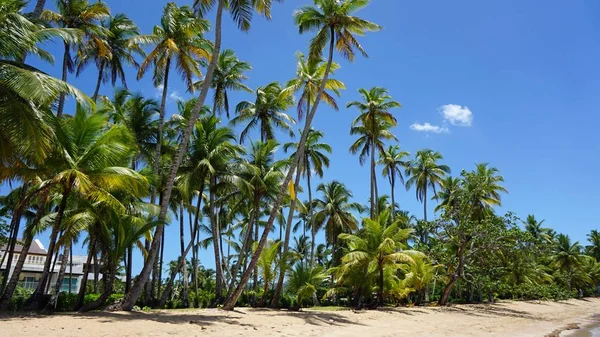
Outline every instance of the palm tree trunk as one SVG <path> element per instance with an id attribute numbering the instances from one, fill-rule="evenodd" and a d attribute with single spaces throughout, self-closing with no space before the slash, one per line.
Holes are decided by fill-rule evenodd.
<path id="1" fill-rule="evenodd" d="M 283 197 L 287 190 L 287 186 L 291 180 L 297 165 L 300 158 L 299 154 L 303 153 L 310 128 L 313 119 L 319 104 L 327 82 L 333 60 L 333 55 L 335 44 L 335 32 L 333 27 L 330 32 L 330 38 L 329 55 L 326 69 L 322 80 L 319 89 L 316 99 L 311 111 L 308 113 L 305 126 L 300 140 L 297 152 L 294 158 L 273 205 L 272 206 L 270 215 L 257 248 L 250 263 L 250 271 L 257 263 L 261 252 L 268 240 L 268 236 L 272 227 L 276 216 L 279 210 Z M 250 277 L 248 270 L 243 275 L 238 285 L 226 302 L 224 302 L 223 310 L 233 310 L 236 303 Z"/>
<path id="2" fill-rule="evenodd" d="M 162 280 L 164 261 L 164 251 L 165 235 L 162 235 L 161 238 L 160 253 L 160 257 L 158 265 L 158 275 L 157 294 L 157 298 L 161 298 L 162 284 Z"/>
<path id="3" fill-rule="evenodd" d="M 185 266 L 185 259 L 190 250 L 193 246 L 196 233 L 192 233 L 191 239 L 188 245 L 182 253 L 177 265 L 171 272 L 169 279 L 165 285 L 165 289 L 161 297 L 159 307 L 163 307 L 166 303 L 167 299 L 171 292 L 175 279 L 181 268 Z"/>
<path id="4" fill-rule="evenodd" d="M 11 230 L 9 237 L 9 241 L 7 244 L 7 253 L 4 254 L 3 259 L 8 256 L 6 268 L 2 279 L 2 283 L 0 287 L 0 293 L 1 295 L 4 291 L 9 278 L 13 260 L 16 243 L 19 235 L 22 212 L 26 204 L 25 200 L 27 187 L 26 183 L 21 187 L 21 191 L 17 205 L 13 211 L 10 228 Z M 5 261 L 0 261 L 0 265 L 1 267 Z M 26 251 L 21 252 L 26 254 Z"/>
<path id="5" fill-rule="evenodd" d="M 255 195 L 253 203 L 253 209 L 250 215 L 245 236 L 243 240 L 242 246 L 239 253 L 238 259 L 232 271 L 232 277 L 229 284 L 227 298 L 226 302 L 232 295 L 231 291 L 232 291 L 236 281 L 237 275 L 243 263 L 245 263 L 246 254 L 251 243 L 252 239 L 252 230 L 258 209 L 260 200 L 258 195 Z M 244 270 L 244 274 L 246 274 L 246 270 Z"/>
<path id="6" fill-rule="evenodd" d="M 67 264 L 69 259 L 71 247 L 71 243 L 65 242 L 64 247 L 63 254 L 61 260 L 61 264 L 58 275 L 52 295 L 49 302 L 45 306 L 43 311 L 46 313 L 52 313 L 56 310 L 56 306 L 60 292 L 66 269 Z"/>
<path id="7" fill-rule="evenodd" d="M 125 289 L 125 293 L 129 292 L 129 291 L 131 287 L 132 278 L 133 250 L 133 246 L 131 246 L 127 248 L 127 261 L 126 272 Z"/>
<path id="8" fill-rule="evenodd" d="M 69 260 L 69 294 L 72 294 L 72 273 L 73 265 L 72 261 L 73 257 L 72 248 L 71 246 L 69 252 L 70 253 Z M 72 242 L 70 245 L 72 246 Z"/>
<path id="9" fill-rule="evenodd" d="M 33 12 L 32 13 L 32 17 L 37 20 L 38 19 L 39 19 L 43 11 L 45 4 L 46 0 L 37 0 L 36 5 Z"/>
<path id="10" fill-rule="evenodd" d="M 90 239 L 89 249 L 87 258 L 83 270 L 83 274 L 81 283 L 79 291 L 77 303 L 75 309 L 77 311 L 83 307 L 85 300 L 85 296 L 87 285 L 89 271 L 93 256 L 95 254 L 96 238 L 93 234 Z"/>
<path id="11" fill-rule="evenodd" d="M 7 309 L 13 294 L 18 284 L 19 278 L 26 260 L 34 235 L 32 231 L 37 226 L 43 215 L 49 192 L 49 189 L 45 189 L 40 196 L 40 202 L 36 211 L 36 214 L 32 222 L 32 225 L 26 228 L 25 236 L 25 241 L 23 244 L 22 250 L 6 288 L 0 298 L 0 310 L 4 310 Z"/>
<path id="12" fill-rule="evenodd" d="M 282 289 L 286 271 L 289 266 L 287 265 L 288 261 L 287 257 L 289 252 L 289 244 L 291 233 L 293 220 L 297 198 L 291 199 L 289 210 L 289 214 L 287 220 L 285 233 L 285 237 L 282 256 L 281 259 L 277 284 L 274 289 L 273 300 L 272 298 L 271 305 L 273 307 L 279 307 L 279 299 Z M 302 171 L 302 162 L 300 162 L 297 168 L 294 187 L 297 188 L 300 183 L 300 179 Z"/>
<path id="13" fill-rule="evenodd" d="M 99 272 L 100 265 L 98 262 L 98 255 L 97 251 L 94 251 L 93 254 L 94 274 L 94 279 L 93 286 L 94 294 L 98 294 L 99 290 L 98 284 L 100 275 L 100 270 Z"/>
<path id="14" fill-rule="evenodd" d="M 70 44 L 68 43 L 64 43 L 64 52 L 63 61 L 62 78 L 61 76 L 62 81 L 66 82 L 67 81 L 68 71 L 69 56 Z M 64 93 L 60 93 L 59 100 L 57 112 L 57 117 L 62 117 L 65 103 L 65 99 L 66 97 Z"/>
<path id="15" fill-rule="evenodd" d="M 189 308 L 188 291 L 188 277 L 187 273 L 186 260 L 184 256 L 185 249 L 185 245 L 184 240 L 185 240 L 184 231 L 184 209 L 183 198 L 180 202 L 180 242 L 180 246 L 182 261 L 183 284 L 182 297 L 182 303 L 184 308 Z M 191 239 L 191 243 L 193 246 L 194 237 L 192 234 Z"/>
<path id="16" fill-rule="evenodd" d="M 67 185 L 63 191 L 62 200 L 61 200 L 49 240 L 48 252 L 42 273 L 36 289 L 30 298 L 28 308 L 37 308 L 46 288 L 46 284 L 49 283 L 50 267 L 52 263 L 57 237 L 61 227 L 62 221 L 67 204 L 67 200 L 70 194 L 70 185 Z"/>
<path id="17" fill-rule="evenodd" d="M 113 287 L 115 279 L 116 273 L 116 267 L 113 263 L 109 263 L 112 265 L 107 269 L 107 271 L 104 275 L 104 281 L 103 291 L 100 297 L 95 301 L 91 303 L 85 305 L 78 311 L 81 313 L 86 312 L 100 308 L 109 299 L 113 292 Z"/>
<path id="18" fill-rule="evenodd" d="M 196 307 L 199 306 L 198 300 L 198 290 L 199 292 L 198 283 L 198 264 L 199 254 L 198 250 L 199 244 L 199 238 L 200 237 L 196 236 L 191 239 L 196 242 L 193 247 L 194 257 L 192 262 L 193 268 L 192 275 L 193 273 L 194 290 L 195 292 L 194 303 Z M 199 230 L 198 230 L 201 205 L 203 191 L 204 189 L 204 183 L 202 183 L 200 187 L 199 191 L 194 222 L 194 226 L 192 232 L 193 234 L 194 230 L 199 235 Z M 204 182 L 204 177 L 200 180 Z"/>
<path id="19" fill-rule="evenodd" d="M 215 66 L 220 52 L 221 40 L 221 26 L 223 7 L 226 0 L 219 0 L 217 8 L 215 27 L 215 41 L 212 55 L 201 90 L 199 98 L 192 112 L 192 115 L 184 132 L 182 142 L 178 149 L 176 156 L 169 173 L 159 216 L 159 224 L 155 232 L 155 238 L 162 237 L 164 230 L 164 223 L 168 211 L 168 207 L 176 175 L 183 159 L 184 153 L 186 153 L 189 140 L 200 111 L 204 104 L 210 87 Z M 142 290 L 144 285 L 148 280 L 153 263 L 156 258 L 157 254 L 158 243 L 153 244 L 149 252 L 148 260 L 142 269 L 137 281 L 132 288 L 131 292 L 127 294 L 122 302 L 116 308 L 128 311 L 132 309 Z"/>
<path id="20" fill-rule="evenodd" d="M 379 305 L 383 305 L 384 303 L 383 299 L 384 287 L 384 273 L 383 266 L 381 263 L 379 266 L 379 271 L 378 298 L 378 303 Z"/>
<path id="21" fill-rule="evenodd" d="M 105 64 L 103 60 L 100 64 L 98 72 L 97 84 L 96 85 L 93 97 L 92 97 L 95 103 L 96 102 L 98 97 L 100 88 L 101 86 Z"/>
<path id="22" fill-rule="evenodd" d="M 395 221 L 396 212 L 395 193 L 395 174 L 392 170 L 392 173 L 390 174 L 391 194 L 392 209 L 391 212 L 392 217 L 392 221 Z"/>
<path id="23" fill-rule="evenodd" d="M 252 244 L 249 248 L 249 255 L 252 251 L 252 248 L 251 248 L 254 244 L 258 242 L 259 238 L 259 219 L 255 217 L 254 234 L 254 238 Z M 258 278 L 258 265 L 256 264 L 253 269 L 253 290 L 257 292 Z"/>
<path id="24" fill-rule="evenodd" d="M 213 248 L 215 261 L 216 281 L 216 290 L 215 304 L 221 304 L 222 300 L 223 286 L 223 274 L 221 266 L 221 261 L 219 245 L 219 236 L 220 230 L 218 227 L 215 211 L 216 177 L 213 173 L 210 178 L 211 184 L 210 190 L 209 205 L 210 218 L 212 241 L 213 239 Z"/>

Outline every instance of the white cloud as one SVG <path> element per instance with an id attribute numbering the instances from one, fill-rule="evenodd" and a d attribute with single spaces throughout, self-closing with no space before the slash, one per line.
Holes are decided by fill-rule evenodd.
<path id="1" fill-rule="evenodd" d="M 413 123 L 415 124 L 410 125 L 410 129 L 418 132 L 435 133 L 449 133 L 449 129 L 446 127 L 442 127 L 431 124 L 427 122 L 422 124 L 418 123 Z"/>
<path id="2" fill-rule="evenodd" d="M 472 124 L 473 119 L 473 115 L 470 109 L 466 106 L 462 106 L 454 104 L 449 104 L 441 106 L 439 110 L 444 120 L 455 126 L 470 127 Z"/>
<path id="3" fill-rule="evenodd" d="M 180 95 L 178 91 L 174 90 L 176 91 L 171 92 L 169 96 L 169 98 L 175 101 L 181 101 L 185 99 Z"/>

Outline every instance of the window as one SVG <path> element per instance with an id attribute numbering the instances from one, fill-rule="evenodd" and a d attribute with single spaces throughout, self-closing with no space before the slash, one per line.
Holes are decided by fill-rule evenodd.
<path id="1" fill-rule="evenodd" d="M 22 280 L 22 285 L 25 289 L 34 290 L 36 289 L 38 283 L 38 279 L 37 279 L 34 277 L 24 277 L 23 282 Z"/>
<path id="2" fill-rule="evenodd" d="M 71 293 L 76 292 L 77 289 L 78 279 L 79 278 L 73 277 L 74 278 L 64 277 L 63 282 L 62 282 L 60 291 L 63 292 L 69 292 L 69 281 L 71 285 Z"/>

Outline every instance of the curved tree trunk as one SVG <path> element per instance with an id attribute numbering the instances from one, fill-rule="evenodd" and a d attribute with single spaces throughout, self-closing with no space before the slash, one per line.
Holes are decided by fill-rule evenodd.
<path id="1" fill-rule="evenodd" d="M 14 253 L 20 230 L 20 226 L 22 214 L 23 210 L 26 205 L 25 198 L 26 197 L 27 185 L 25 182 L 22 187 L 17 205 L 13 211 L 10 227 L 11 231 L 9 237 L 9 241 L 7 245 L 7 251 L 4 255 L 2 261 L 0 261 L 0 266 L 2 266 L 4 262 L 4 258 L 8 257 L 6 267 L 4 274 L 2 278 L 2 283 L 0 287 L 0 295 L 4 292 L 9 278 L 13 260 L 14 256 Z M 22 251 L 26 252 L 25 250 Z"/>
<path id="2" fill-rule="evenodd" d="M 202 85 L 199 98 L 192 112 L 192 115 L 185 130 L 181 144 L 178 149 L 175 159 L 171 167 L 167 181 L 166 188 L 162 202 L 159 217 L 160 222 L 155 232 L 155 237 L 162 237 L 164 230 L 164 223 L 168 211 L 168 207 L 176 175 L 183 159 L 184 154 L 187 150 L 188 143 L 201 109 L 203 106 L 209 91 L 215 66 L 220 52 L 221 40 L 221 25 L 223 8 L 225 0 L 219 0 L 217 8 L 215 27 L 215 40 L 212 57 L 207 70 L 205 80 Z M 158 243 L 152 245 L 149 253 L 148 262 L 144 266 L 139 276 L 130 293 L 128 293 L 117 308 L 124 310 L 131 310 L 142 291 L 144 285 L 147 281 L 154 261 L 157 255 L 157 248 Z"/>
<path id="3" fill-rule="evenodd" d="M 86 291 L 89 272 L 90 266 L 92 262 L 93 255 L 95 254 L 96 238 L 93 234 L 90 240 L 88 255 L 83 270 L 83 274 L 81 283 L 78 295 L 77 303 L 75 309 L 77 311 L 83 307 L 85 303 L 85 297 Z"/>
<path id="4" fill-rule="evenodd" d="M 131 287 L 132 278 L 133 250 L 133 246 L 131 246 L 127 248 L 127 261 L 126 272 L 125 289 L 125 293 L 129 292 L 129 291 Z"/>
<path id="5" fill-rule="evenodd" d="M 66 265 L 69 263 L 69 259 L 71 248 L 71 243 L 65 243 L 64 248 L 58 275 L 50 301 L 45 306 L 43 311 L 46 313 L 53 313 L 56 309 L 57 302 L 61 291 L 62 282 L 63 282 L 66 269 Z M 71 280 L 68 281 L 71 282 Z"/>
<path id="6" fill-rule="evenodd" d="M 97 82 L 92 100 L 93 98 L 94 102 L 96 102 L 98 97 L 100 88 L 101 86 L 105 65 L 104 61 L 102 61 L 99 66 Z"/>
<path id="7" fill-rule="evenodd" d="M 272 206 L 270 215 L 264 230 L 257 248 L 250 263 L 249 269 L 244 273 L 238 285 L 231 295 L 224 304 L 223 310 L 233 310 L 237 301 L 250 277 L 250 272 L 256 265 L 261 252 L 268 240 L 268 236 L 272 227 L 280 207 L 283 197 L 287 190 L 287 186 L 291 180 L 301 154 L 304 150 L 311 124 L 319 104 L 327 82 L 333 60 L 333 55 L 335 44 L 335 31 L 331 28 L 330 37 L 329 56 L 325 72 L 314 104 L 312 110 L 308 113 L 305 126 L 299 144 L 298 149 L 286 176 L 280 188 L 277 198 Z"/>
<path id="8" fill-rule="evenodd" d="M 25 241 L 23 244 L 22 250 L 6 288 L 3 293 L 0 299 L 0 310 L 4 310 L 8 308 L 13 294 L 18 284 L 19 278 L 24 265 L 33 240 L 34 235 L 31 230 L 36 227 L 43 215 L 49 192 L 49 188 L 42 192 L 35 216 L 32 222 L 32 225 L 27 228 L 25 234 Z"/>
<path id="9" fill-rule="evenodd" d="M 185 259 L 190 250 L 193 246 L 194 240 L 196 233 L 192 233 L 192 238 L 188 245 L 182 253 L 176 267 L 171 272 L 169 279 L 166 284 L 164 292 L 163 292 L 160 300 L 159 307 L 164 307 L 167 301 L 167 299 L 171 292 L 173 287 L 174 281 L 177 275 L 181 269 L 185 264 Z"/>
<path id="10" fill-rule="evenodd" d="M 110 297 L 113 292 L 113 287 L 116 275 L 115 266 L 111 266 L 107 268 L 108 272 L 105 272 L 104 277 L 104 281 L 103 291 L 100 297 L 95 301 L 87 304 L 82 307 L 79 310 L 80 313 L 86 312 L 98 309 L 102 307 Z"/>
<path id="11" fill-rule="evenodd" d="M 391 194 L 392 208 L 392 221 L 395 221 L 396 215 L 396 211 L 395 192 L 395 174 L 392 170 L 392 172 L 390 175 Z"/>
<path id="12" fill-rule="evenodd" d="M 28 301 L 27 308 L 37 308 L 41 299 L 45 292 L 46 286 L 49 282 L 50 269 L 52 262 L 58 234 L 60 231 L 64 214 L 67 204 L 67 200 L 70 193 L 70 187 L 65 187 L 55 220 L 50 236 L 47 256 L 41 276 L 36 289 Z"/>
<path id="13" fill-rule="evenodd" d="M 62 81 L 66 82 L 67 81 L 68 71 L 68 65 L 70 56 L 69 52 L 70 48 L 70 44 L 66 43 L 64 43 L 64 52 L 63 61 L 62 78 L 61 76 Z M 57 111 L 57 117 L 62 117 L 64 109 L 66 95 L 62 92 L 59 97 L 59 101 Z"/>
<path id="14" fill-rule="evenodd" d="M 283 286 L 286 271 L 289 267 L 288 264 L 289 244 L 296 202 L 297 202 L 297 197 L 293 199 L 292 198 L 289 209 L 289 214 L 287 219 L 284 244 L 282 256 L 280 264 L 278 279 L 277 283 L 274 289 L 273 300 L 272 298 L 271 305 L 273 307 L 279 307 L 279 299 Z M 295 180 L 295 188 L 299 187 L 302 168 L 302 163 L 299 163 L 297 168 Z"/>

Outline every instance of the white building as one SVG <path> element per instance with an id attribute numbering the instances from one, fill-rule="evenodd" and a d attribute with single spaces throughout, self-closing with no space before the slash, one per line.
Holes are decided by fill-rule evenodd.
<path id="1" fill-rule="evenodd" d="M 47 251 L 39 240 L 35 239 L 32 243 L 30 248 L 24 265 L 19 277 L 19 285 L 27 289 L 35 290 L 37 286 L 42 273 L 47 256 Z M 78 256 L 74 255 L 73 258 L 66 267 L 65 274 L 61 287 L 61 292 L 65 292 L 78 293 L 83 275 L 83 267 L 86 261 L 87 256 Z M 53 264 L 55 269 L 51 269 L 50 287 L 47 287 L 48 293 L 52 292 L 57 279 L 61 263 L 61 256 L 59 255 L 57 261 L 52 261 L 51 268 Z M 23 254 L 21 245 L 17 244 L 14 251 L 9 277 L 12 276 L 15 266 L 21 254 Z M 7 247 L 3 246 L 0 249 L 0 261 L 7 252 Z M 8 256 L 0 268 L 2 273 L 6 270 L 8 262 Z M 90 281 L 94 278 L 93 273 L 89 277 Z"/>

